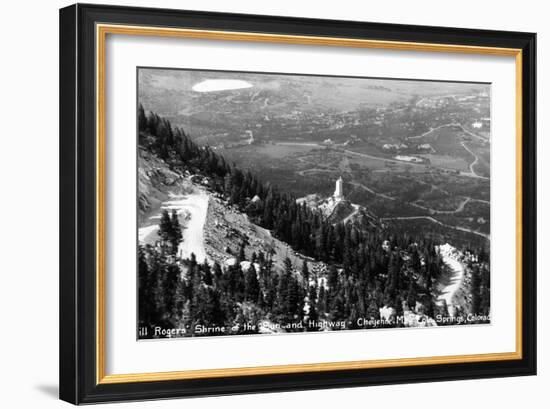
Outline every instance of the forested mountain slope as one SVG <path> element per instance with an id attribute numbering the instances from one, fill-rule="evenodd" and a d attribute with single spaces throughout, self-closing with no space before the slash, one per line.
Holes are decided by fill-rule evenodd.
<path id="1" fill-rule="evenodd" d="M 437 244 L 421 235 L 389 230 L 367 218 L 367 222 L 335 221 L 316 208 L 297 201 L 292 195 L 230 164 L 208 147 L 195 144 L 181 128 L 173 128 L 170 122 L 152 113 L 147 116 L 140 106 L 139 115 L 140 143 L 139 172 L 139 193 L 140 227 L 151 230 L 140 237 L 139 266 L 139 301 L 140 327 L 150 328 L 143 337 L 188 336 L 211 334 L 233 334 L 406 326 L 407 322 L 397 321 L 396 317 L 411 316 L 425 324 L 438 314 L 447 315 L 446 307 L 437 303 L 439 285 L 447 270 L 436 248 Z M 478 298 L 488 299 L 488 285 L 482 284 L 483 273 L 479 273 Z M 186 237 L 185 219 L 194 220 L 196 233 Z M 476 258 L 476 271 L 485 271 L 486 260 Z M 174 329 L 175 333 L 157 334 L 155 327 Z M 159 212 L 159 224 L 150 219 L 154 212 Z M 188 244 L 194 242 L 200 243 L 195 253 Z M 481 312 L 484 307 L 482 301 L 476 308 Z M 201 209 L 202 213 L 193 213 L 193 207 Z M 195 200 L 205 201 L 198 208 Z"/>

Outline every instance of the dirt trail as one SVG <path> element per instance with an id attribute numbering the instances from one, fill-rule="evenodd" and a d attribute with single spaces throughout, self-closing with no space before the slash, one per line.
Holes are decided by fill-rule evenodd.
<path id="1" fill-rule="evenodd" d="M 176 211 L 178 215 L 182 230 L 183 239 L 179 247 L 178 252 L 179 256 L 183 258 L 189 258 L 193 252 L 200 264 L 207 258 L 204 243 L 204 226 L 208 209 L 209 196 L 199 189 L 194 193 L 183 195 L 172 195 L 171 200 L 162 203 L 161 210 Z M 153 244 L 158 238 L 158 224 L 151 225 L 139 228 L 139 242 L 144 243 Z M 152 220 L 160 220 L 160 213 L 149 218 Z"/>
<path id="2" fill-rule="evenodd" d="M 476 173 L 474 168 L 477 164 L 479 161 L 479 157 L 469 148 L 468 147 L 465 142 L 461 142 L 461 144 L 465 150 L 469 153 L 474 157 L 474 161 L 469 165 L 470 172 L 477 177 L 481 178 L 486 179 L 488 180 L 489 178 L 479 175 Z"/>
<path id="3" fill-rule="evenodd" d="M 198 262 L 201 263 L 207 258 L 204 243 L 204 226 L 208 209 L 209 196 L 204 192 L 200 191 L 198 193 L 187 195 L 183 199 L 171 201 L 166 203 L 176 208 L 180 217 L 180 221 L 184 227 L 183 232 L 183 239 L 178 249 L 180 257 L 185 258 L 189 258 L 193 252 Z"/>
<path id="4" fill-rule="evenodd" d="M 412 202 L 406 202 L 410 205 L 417 208 L 428 211 L 432 214 L 453 214 L 458 213 L 463 211 L 465 206 L 471 201 L 477 201 L 482 202 L 488 204 L 488 202 L 483 201 L 470 198 L 465 196 L 456 209 L 452 210 L 439 210 L 435 209 Z M 351 185 L 359 187 L 377 196 L 381 197 L 385 199 L 394 201 L 399 199 L 382 193 L 377 192 L 365 185 L 361 183 L 355 182 L 349 182 Z"/>
<path id="5" fill-rule="evenodd" d="M 449 283 L 442 291 L 437 300 L 439 303 L 445 301 L 450 315 L 454 317 L 455 311 L 452 301 L 454 296 L 460 287 L 464 278 L 465 272 L 464 266 L 458 259 L 458 254 L 453 246 L 446 244 L 437 247 L 444 263 L 448 265 L 452 272 L 452 277 Z"/>
<path id="6" fill-rule="evenodd" d="M 483 237 L 488 240 L 490 240 L 490 235 L 464 227 L 458 226 L 454 226 L 443 223 L 430 216 L 406 216 L 402 217 L 391 217 L 381 218 L 380 220 L 384 221 L 391 220 L 413 220 L 424 219 L 440 225 L 447 228 L 451 228 L 456 230 L 471 233 Z"/>
<path id="7" fill-rule="evenodd" d="M 440 125 L 434 128 L 431 128 L 427 131 L 419 135 L 415 136 L 407 137 L 408 140 L 422 138 L 436 131 L 445 127 L 456 126 L 460 124 L 454 123 L 449 123 L 447 124 Z"/>
<path id="8" fill-rule="evenodd" d="M 341 221 L 345 224 L 355 216 L 358 212 L 360 208 L 360 206 L 356 204 L 351 204 L 354 210 L 345 218 Z"/>

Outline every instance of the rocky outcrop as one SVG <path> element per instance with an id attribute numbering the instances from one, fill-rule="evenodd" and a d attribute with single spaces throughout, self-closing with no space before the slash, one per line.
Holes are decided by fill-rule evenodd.
<path id="1" fill-rule="evenodd" d="M 138 173 L 137 177 L 138 187 L 138 219 L 141 225 L 152 213 L 157 212 L 163 202 L 169 199 L 169 194 L 177 194 L 184 193 L 185 189 L 183 176 L 169 169 L 165 162 L 161 160 L 146 150 L 140 147 L 138 150 Z"/>
<path id="2" fill-rule="evenodd" d="M 276 268 L 282 269 L 285 257 L 289 257 L 296 270 L 301 267 L 303 260 L 308 260 L 311 271 L 323 272 L 327 269 L 324 263 L 314 261 L 296 252 L 287 244 L 272 236 L 271 232 L 251 222 L 248 216 L 226 202 L 222 197 L 211 197 L 204 231 L 206 252 L 210 260 L 214 260 L 227 265 L 235 262 L 242 243 L 245 243 L 245 257 L 249 261 L 254 251 L 257 255 L 261 250 L 266 256 L 271 255 L 273 261 Z"/>
<path id="3" fill-rule="evenodd" d="M 385 321 L 408 327 L 429 327 L 438 326 L 435 320 L 424 313 L 421 304 L 411 310 L 404 301 L 402 307 L 403 311 L 403 316 L 396 316 L 396 311 L 394 307 L 384 306 L 379 309 L 380 318 Z"/>
<path id="4" fill-rule="evenodd" d="M 350 201 L 342 198 L 336 199 L 332 196 L 328 198 L 321 198 L 318 194 L 313 194 L 297 199 L 297 203 L 304 203 L 311 208 L 319 210 L 328 220 L 335 224 L 343 222 L 347 223 L 350 222 L 367 228 L 380 226 L 378 218 L 371 213 L 363 206 L 351 203 Z"/>

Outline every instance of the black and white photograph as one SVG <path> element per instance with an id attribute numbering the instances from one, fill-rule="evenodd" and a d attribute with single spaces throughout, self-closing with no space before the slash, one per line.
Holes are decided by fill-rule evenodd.
<path id="1" fill-rule="evenodd" d="M 486 83 L 238 72 L 140 67 L 137 74 L 138 182 L 138 339 L 221 336 L 490 324 L 490 197 L 491 85 Z"/>

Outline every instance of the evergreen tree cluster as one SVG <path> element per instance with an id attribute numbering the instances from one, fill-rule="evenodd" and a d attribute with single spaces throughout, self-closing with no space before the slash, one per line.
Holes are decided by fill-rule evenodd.
<path id="1" fill-rule="evenodd" d="M 183 238 L 181 227 L 176 210 L 172 210 L 171 216 L 166 209 L 162 212 L 159 229 L 159 234 L 161 241 L 161 246 L 164 248 L 162 249 L 168 251 L 172 256 L 177 254 L 178 247 Z"/>
<path id="2" fill-rule="evenodd" d="M 148 327 L 147 338 L 163 337 L 163 334 L 155 334 L 155 327 L 166 329 L 184 329 L 178 336 L 220 335 L 258 333 L 260 329 L 260 321 L 264 320 L 289 326 L 288 331 L 301 330 L 302 324 L 293 329 L 293 324 L 304 322 L 304 284 L 292 268 L 290 260 L 286 260 L 286 268 L 282 273 L 274 270 L 272 261 L 262 253 L 258 255 L 254 254 L 248 268 L 244 269 L 240 263 L 222 268 L 218 262 L 211 266 L 207 263 L 198 263 L 194 254 L 188 259 L 175 258 L 157 248 L 148 245 L 139 247 L 139 314 L 140 328 Z"/>
<path id="3" fill-rule="evenodd" d="M 470 278 L 470 292 L 471 296 L 470 311 L 471 314 L 483 316 L 488 316 L 490 312 L 490 271 L 488 263 L 470 264 L 469 269 L 471 273 Z"/>
<path id="4" fill-rule="evenodd" d="M 397 315 L 401 314 L 404 301 L 412 309 L 420 302 L 429 316 L 433 315 L 435 307 L 432 286 L 436 279 L 440 261 L 435 251 L 421 256 L 416 243 L 409 243 L 407 253 L 400 250 L 378 251 L 373 250 L 389 243 L 371 242 L 372 248 L 361 248 L 367 261 L 363 269 L 358 271 L 355 258 L 350 256 L 350 266 L 332 263 L 326 273 L 311 272 L 307 260 L 301 266 L 293 266 L 289 257 L 284 260 L 284 268 L 280 271 L 275 268 L 271 256 L 262 252 L 252 254 L 249 260 L 245 260 L 244 243 L 234 265 L 223 267 L 219 264 L 197 263 L 194 254 L 187 260 L 174 255 L 169 246 L 139 246 L 139 307 L 140 327 L 149 327 L 148 336 L 155 336 L 154 327 L 186 329 L 180 336 L 220 335 L 258 333 L 262 321 L 277 324 L 285 331 L 321 331 L 323 322 L 342 322 L 343 324 L 332 329 L 346 329 L 363 328 L 357 324 L 359 317 L 376 320 L 380 318 L 379 309 L 384 306 L 394 308 Z M 159 236 L 164 237 L 172 226 L 160 223 Z M 201 332 L 199 327 L 218 328 L 215 332 Z M 395 240 L 394 245 L 400 244 L 400 240 Z"/>

